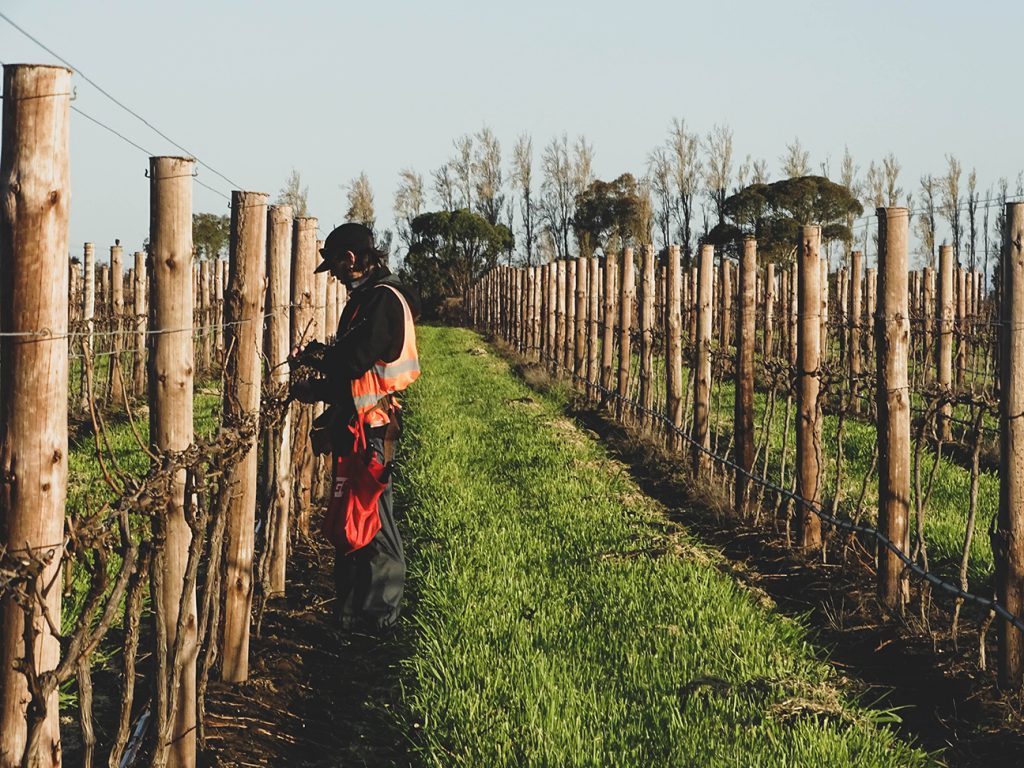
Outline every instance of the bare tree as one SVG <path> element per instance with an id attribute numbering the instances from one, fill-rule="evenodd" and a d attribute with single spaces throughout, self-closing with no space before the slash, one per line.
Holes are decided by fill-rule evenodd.
<path id="1" fill-rule="evenodd" d="M 668 149 L 671 160 L 676 202 L 675 213 L 678 237 L 682 243 L 684 266 L 689 267 L 692 250 L 691 246 L 692 238 L 691 224 L 693 216 L 693 208 L 701 177 L 701 165 L 699 157 L 699 136 L 687 132 L 684 120 L 673 119 L 668 140 Z"/>
<path id="2" fill-rule="evenodd" d="M 799 177 L 809 175 L 810 171 L 809 152 L 803 148 L 798 136 L 792 143 L 786 145 L 786 151 L 784 155 L 780 157 L 784 177 L 789 178 Z"/>
<path id="3" fill-rule="evenodd" d="M 450 212 L 454 211 L 456 206 L 455 199 L 456 190 L 455 187 L 455 181 L 449 163 L 445 163 L 440 167 L 432 172 L 432 184 L 435 195 L 439 203 L 444 211 Z"/>
<path id="4" fill-rule="evenodd" d="M 961 214 L 960 179 L 962 171 L 960 162 L 951 154 L 946 156 L 947 164 L 947 172 L 941 181 L 940 212 L 949 224 L 955 261 L 960 264 L 962 231 Z"/>
<path id="5" fill-rule="evenodd" d="M 933 175 L 929 174 L 920 178 L 920 186 L 923 199 L 922 209 L 915 221 L 916 230 L 929 267 L 935 268 L 936 236 L 936 184 Z"/>
<path id="6" fill-rule="evenodd" d="M 844 154 L 840 166 L 840 182 L 854 198 L 861 198 L 861 183 L 858 177 L 859 168 L 856 164 L 847 146 L 844 146 Z M 846 217 L 846 225 L 851 234 L 851 239 L 856 219 L 854 212 L 847 212 Z M 846 243 L 848 249 L 852 249 L 852 239 Z"/>
<path id="7" fill-rule="evenodd" d="M 736 177 L 736 191 L 744 189 L 748 184 L 749 179 L 753 172 L 753 163 L 752 156 L 748 153 L 743 161 L 738 167 Z"/>
<path id="8" fill-rule="evenodd" d="M 649 178 L 642 178 L 638 184 L 637 195 L 638 201 L 637 220 L 639 224 L 638 231 L 636 232 L 637 244 L 642 246 L 652 244 L 653 240 L 652 233 L 655 219 L 654 204 L 652 197 L 651 182 Z"/>
<path id="9" fill-rule="evenodd" d="M 488 127 L 484 126 L 476 137 L 476 151 L 472 165 L 477 209 L 491 225 L 496 225 L 499 221 L 504 203 L 503 182 L 501 163 L 501 149 L 499 140 Z"/>
<path id="10" fill-rule="evenodd" d="M 862 191 L 866 208 L 879 208 L 885 205 L 885 180 L 881 168 L 872 160 L 867 171 L 864 187 Z"/>
<path id="11" fill-rule="evenodd" d="M 541 187 L 541 207 L 546 229 L 551 232 L 557 259 L 569 257 L 569 238 L 575 205 L 575 199 L 573 165 L 570 156 L 567 136 L 563 133 L 561 137 L 554 138 L 545 148 L 542 155 L 543 180 Z"/>
<path id="12" fill-rule="evenodd" d="M 751 177 L 750 182 L 753 184 L 767 184 L 769 179 L 767 161 L 762 158 L 754 161 L 751 168 Z"/>
<path id="13" fill-rule="evenodd" d="M 308 186 L 302 186 L 300 173 L 293 168 L 284 186 L 279 193 L 276 203 L 283 205 L 290 205 L 293 211 L 293 215 L 297 217 L 303 217 L 308 215 Z"/>
<path id="14" fill-rule="evenodd" d="M 898 184 L 899 175 L 901 171 L 901 166 L 894 154 L 891 151 L 883 160 L 883 172 L 885 185 L 886 201 L 886 205 L 892 207 L 899 206 L 901 197 L 903 196 L 903 189 Z"/>
<path id="15" fill-rule="evenodd" d="M 524 244 L 527 266 L 533 266 L 533 248 L 535 240 L 534 223 L 534 211 L 532 182 L 533 174 L 533 148 L 532 139 L 525 133 L 518 137 L 513 149 L 512 168 L 512 181 L 520 196 L 520 212 L 523 220 Z"/>
<path id="16" fill-rule="evenodd" d="M 573 178 L 576 194 L 580 193 L 594 180 L 593 167 L 593 161 L 594 153 L 592 145 L 588 144 L 584 136 L 579 136 L 574 146 L 573 169 Z"/>
<path id="17" fill-rule="evenodd" d="M 394 195 L 394 213 L 399 236 L 403 243 L 408 247 L 412 245 L 413 241 L 411 226 L 412 221 L 423 212 L 425 198 L 423 177 L 410 168 L 400 170 L 399 184 Z"/>
<path id="18" fill-rule="evenodd" d="M 373 230 L 375 223 L 374 200 L 371 184 L 365 172 L 361 172 L 359 176 L 351 181 L 347 188 L 348 209 L 346 215 L 346 220 L 350 222 L 358 222 Z"/>
<path id="19" fill-rule="evenodd" d="M 456 189 L 460 194 L 459 207 L 468 209 L 472 209 L 473 195 L 473 137 L 467 134 L 460 137 L 454 141 L 455 155 L 449 162 L 450 169 L 453 176 Z"/>
<path id="20" fill-rule="evenodd" d="M 650 190 L 657 202 L 655 216 L 656 226 L 660 233 L 663 247 L 667 247 L 670 243 L 670 234 L 671 214 L 673 206 L 672 172 L 671 163 L 666 147 L 657 147 L 648 156 L 648 170 L 650 182 Z"/>
<path id="21" fill-rule="evenodd" d="M 724 223 L 724 202 L 727 196 L 732 177 L 733 133 L 726 125 L 715 125 L 706 138 L 705 145 L 707 160 L 707 166 L 705 170 L 705 178 L 707 193 L 713 203 L 719 224 Z"/>

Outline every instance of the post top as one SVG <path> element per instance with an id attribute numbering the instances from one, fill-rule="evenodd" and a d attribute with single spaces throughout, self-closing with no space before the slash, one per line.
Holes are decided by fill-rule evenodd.
<path id="1" fill-rule="evenodd" d="M 876 215 L 880 217 L 892 218 L 909 217 L 909 208 L 898 206 L 883 206 L 876 209 Z"/>

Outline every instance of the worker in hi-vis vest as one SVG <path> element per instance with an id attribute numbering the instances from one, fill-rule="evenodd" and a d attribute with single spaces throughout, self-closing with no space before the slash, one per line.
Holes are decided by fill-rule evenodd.
<path id="1" fill-rule="evenodd" d="M 375 247 L 371 230 L 361 224 L 347 223 L 330 232 L 321 251 L 322 262 L 315 272 L 328 271 L 350 290 L 333 343 L 323 345 L 316 342 L 292 350 L 292 366 L 309 366 L 321 376 L 292 384 L 290 397 L 304 403 L 323 401 L 329 406 L 314 424 L 313 444 L 320 453 L 329 449 L 335 457 L 332 499 L 342 496 L 347 490 L 338 470 L 354 452 L 363 452 L 376 472 L 377 490 L 376 511 L 380 521 L 364 531 L 365 540 L 354 543 L 333 540 L 336 546 L 335 573 L 337 596 L 335 611 L 342 627 L 381 630 L 393 627 L 399 617 L 405 577 L 404 553 L 393 510 L 391 468 L 400 428 L 400 407 L 396 396 L 419 376 L 414 320 L 419 311 L 418 299 L 393 276 L 386 265 L 388 255 Z M 328 517 L 334 511 L 329 504 Z"/>

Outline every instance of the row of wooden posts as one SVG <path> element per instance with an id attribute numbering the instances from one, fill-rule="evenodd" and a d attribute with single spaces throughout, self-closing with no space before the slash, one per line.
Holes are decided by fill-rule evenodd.
<path id="1" fill-rule="evenodd" d="M 68 266 L 70 70 L 61 67 L 14 65 L 4 67 L 3 134 L 0 155 L 0 194 L 7 202 L 0 213 L 0 548 L 7 562 L 40 562 L 40 604 L 27 611 L 0 589 L 0 768 L 23 764 L 60 765 L 61 753 L 57 687 L 49 686 L 42 703 L 34 700 L 18 662 L 25 659 L 43 679 L 61 663 L 61 644 L 52 629 L 61 625 L 61 589 L 52 588 L 66 551 L 65 514 L 68 467 L 68 393 L 71 358 L 81 355 L 83 371 L 91 370 L 97 335 L 97 301 L 109 308 L 112 366 L 112 403 L 148 393 L 150 449 L 160 462 L 194 444 L 193 401 L 198 359 L 215 366 L 223 358 L 223 424 L 233 426 L 257 420 L 265 387 L 283 398 L 290 374 L 285 362 L 292 347 L 331 334 L 345 300 L 344 288 L 325 275 L 314 275 L 319 245 L 316 217 L 294 217 L 289 205 L 268 206 L 267 194 L 243 191 L 231 193 L 230 260 L 195 263 L 192 235 L 192 158 L 158 156 L 149 159 L 150 227 L 148 253 L 137 252 L 125 284 L 120 243 L 110 249 L 110 264 L 101 269 L 97 299 L 93 246 L 86 244 L 81 265 Z M 223 467 L 226 520 L 220 661 L 224 681 L 246 680 L 252 607 L 258 487 L 263 491 L 268 593 L 283 594 L 290 531 L 309 532 L 313 487 L 324 475 L 316 470 L 308 435 L 314 407 L 295 404 L 272 437 L 276 441 L 263 466 L 257 467 L 257 441 L 252 439 L 237 465 Z M 195 579 L 187 575 L 193 534 L 187 519 L 186 472 L 181 470 L 152 530 L 162 565 L 152 568 L 151 595 L 166 608 L 155 632 L 158 670 L 169 648 L 180 646 L 183 664 L 164 712 L 169 722 L 157 724 L 154 765 L 194 766 L 196 757 L 198 648 Z M 122 374 L 122 353 L 132 355 L 130 378 Z M 202 550 L 202 561 L 220 555 Z M 188 612 L 179 623 L 179 606 Z"/>
<path id="2" fill-rule="evenodd" d="M 734 469 L 736 512 L 746 514 L 754 475 L 754 421 L 755 351 L 772 356 L 776 297 L 782 293 L 784 350 L 792 371 L 797 406 L 796 479 L 797 542 L 808 553 L 821 548 L 822 479 L 825 460 L 819 402 L 827 346 L 828 272 L 820 253 L 821 227 L 805 226 L 792 271 L 758 266 L 756 240 L 744 240 L 739 258 L 735 313 L 729 304 L 731 268 L 724 257 L 716 270 L 714 246 L 701 245 L 693 270 L 684 278 L 678 246 L 670 246 L 660 280 L 658 258 L 652 247 L 642 248 L 637 266 L 633 250 L 527 268 L 500 267 L 488 273 L 470 292 L 470 313 L 475 324 L 508 340 L 522 353 L 576 379 L 594 400 L 613 407 L 618 418 L 662 431 L 673 451 L 687 444 L 694 475 L 705 478 L 714 462 Z M 861 347 L 874 353 L 874 382 L 861 388 L 873 394 L 878 435 L 878 530 L 905 553 L 909 553 L 911 384 L 910 379 L 912 300 L 920 297 L 921 327 L 930 329 L 925 355 L 935 362 L 935 382 L 949 394 L 955 390 L 953 371 L 954 327 L 976 322 L 997 327 L 999 341 L 1001 485 L 997 556 L 997 601 L 1016 617 L 1024 616 L 1024 462 L 1024 425 L 1017 416 L 1024 408 L 1024 262 L 1021 247 L 1024 204 L 1009 204 L 998 320 L 990 320 L 979 278 L 954 268 L 951 247 L 941 247 L 938 279 L 930 269 L 918 283 L 908 271 L 909 212 L 903 208 L 879 208 L 878 268 L 865 275 L 866 315 L 862 313 L 861 253 L 851 254 L 852 271 L 833 282 L 847 316 L 841 326 L 846 372 L 863 379 Z M 716 356 L 731 363 L 736 387 L 732 455 L 713 455 L 710 430 L 712 363 Z M 999 619 L 999 679 L 1004 686 L 1019 687 L 1024 679 L 1024 637 L 1009 621 Z M 907 570 L 895 552 L 878 547 L 878 592 L 887 605 L 900 608 L 907 597 Z M 683 432 L 684 337 L 693 393 L 691 428 Z M 664 355 L 664 404 L 655 405 L 655 354 Z M 631 399 L 632 370 L 639 366 L 639 398 Z M 728 351 L 735 316 L 735 354 Z M 951 405 L 941 406 L 948 423 Z M 966 352 L 965 334 L 957 346 Z"/>
<path id="3" fill-rule="evenodd" d="M 149 287 L 145 250 L 133 253 L 134 266 L 123 270 L 124 250 L 119 242 L 109 247 L 109 263 L 95 264 L 95 244 L 86 242 L 80 259 L 72 259 L 69 266 L 69 342 L 71 359 L 80 361 L 78 399 L 72 402 L 86 412 L 91 403 L 118 408 L 126 396 L 144 397 L 146 392 L 146 345 L 149 298 Z M 219 258 L 196 261 L 193 267 L 192 291 L 195 357 L 197 373 L 218 375 L 224 364 L 224 288 L 229 278 L 229 261 Z M 345 287 L 325 273 L 316 276 L 315 307 L 325 312 L 325 321 L 319 325 L 329 331 L 336 326 L 345 298 Z M 95 372 L 103 370 L 103 382 L 96 381 Z M 97 366 L 99 360 L 109 361 L 106 365 Z"/>

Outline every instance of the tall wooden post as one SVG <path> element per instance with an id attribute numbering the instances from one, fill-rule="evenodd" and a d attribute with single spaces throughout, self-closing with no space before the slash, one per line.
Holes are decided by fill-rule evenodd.
<path id="1" fill-rule="evenodd" d="M 134 393 L 136 397 L 140 397 L 145 393 L 146 381 L 145 375 L 146 365 L 147 297 L 147 280 L 146 253 L 138 250 L 134 255 L 133 312 L 133 330 L 134 342 L 133 371 Z"/>
<path id="2" fill-rule="evenodd" d="M 996 543 L 996 591 L 998 600 L 1010 613 L 1024 617 L 1024 424 L 1020 416 L 1024 411 L 1024 244 L 1024 203 L 1008 203 L 1006 207 L 1003 256 L 1000 343 L 1002 349 L 1000 375 L 1000 500 Z M 1007 621 L 1000 619 L 998 623 L 998 670 L 1000 687 L 1017 690 L 1024 681 L 1024 635 Z"/>
<path id="3" fill-rule="evenodd" d="M 798 306 L 800 291 L 799 283 L 801 276 L 798 264 L 794 264 L 789 271 L 789 287 L 787 312 L 789 329 L 788 339 L 789 343 L 789 361 L 791 366 L 796 366 L 798 362 L 798 342 L 799 338 L 798 321 Z"/>
<path id="4" fill-rule="evenodd" d="M 869 331 L 865 336 L 868 354 L 873 356 L 875 352 L 875 335 L 874 331 L 877 312 L 877 291 L 878 285 L 877 272 L 877 268 L 867 268 L 865 271 L 865 309 Z"/>
<path id="5" fill-rule="evenodd" d="M 937 320 L 936 375 L 938 387 L 945 393 L 951 393 L 953 377 L 952 351 L 953 347 L 953 315 L 954 311 L 953 248 L 949 245 L 941 245 L 939 249 L 939 268 L 937 298 L 938 315 Z M 939 407 L 938 424 L 940 439 L 948 442 L 952 437 L 951 419 L 952 415 L 952 404 L 946 403 Z"/>
<path id="6" fill-rule="evenodd" d="M 81 406 L 82 410 L 88 410 L 92 393 L 89 386 L 89 380 L 93 374 L 89 370 L 92 365 L 94 346 L 95 311 L 96 289 L 94 244 L 86 242 L 83 247 L 83 288 L 82 292 L 83 302 L 82 310 L 83 332 L 82 342 L 79 349 L 74 351 L 81 354 L 80 376 Z"/>
<path id="7" fill-rule="evenodd" d="M 629 378 L 631 366 L 631 330 L 635 292 L 635 273 L 633 248 L 626 247 L 623 252 L 620 285 L 619 349 L 616 414 L 619 421 L 624 421 L 628 412 L 626 406 L 629 393 Z"/>
<path id="8" fill-rule="evenodd" d="M 589 385 L 590 396 L 592 400 L 598 400 L 596 386 L 600 378 L 598 362 L 599 350 L 599 322 L 601 275 L 599 263 L 596 257 L 591 257 L 588 267 L 589 284 L 587 293 L 588 311 L 588 332 L 587 371 L 586 378 Z"/>
<path id="9" fill-rule="evenodd" d="M 839 336 L 839 362 L 841 368 L 846 367 L 849 351 L 849 324 L 847 316 L 848 300 L 848 273 L 846 267 L 841 267 L 836 274 L 836 325 Z"/>
<path id="10" fill-rule="evenodd" d="M 261 344 L 264 302 L 264 265 L 266 256 L 267 194 L 235 190 L 232 195 L 229 259 L 230 269 L 225 308 L 226 373 L 224 383 L 223 410 L 225 425 L 242 425 L 251 421 L 254 429 L 258 426 L 261 391 Z M 257 444 L 255 433 L 249 449 L 227 472 L 223 493 L 229 494 L 226 505 L 225 590 L 222 665 L 222 679 L 232 682 L 247 680 L 250 620 L 253 591 L 253 557 L 255 537 L 257 462 Z"/>
<path id="11" fill-rule="evenodd" d="M 614 360 L 615 348 L 615 311 L 617 306 L 615 302 L 617 277 L 617 273 L 619 266 L 618 258 L 614 249 L 610 249 L 604 256 L 604 326 L 601 330 L 601 388 L 604 390 L 601 395 L 601 402 L 608 405 L 608 394 L 615 382 Z"/>
<path id="12" fill-rule="evenodd" d="M 112 339 L 109 373 L 109 390 L 111 394 L 110 400 L 114 404 L 121 404 L 124 398 L 124 376 L 122 365 L 121 355 L 124 343 L 122 336 L 124 313 L 123 274 L 123 247 L 117 242 L 110 250 L 111 289 L 110 296 L 110 309 L 112 316 Z"/>
<path id="13" fill-rule="evenodd" d="M 963 390 L 967 364 L 967 355 L 968 337 L 966 324 L 967 310 L 965 270 L 958 265 L 955 270 L 956 288 L 956 322 L 955 322 L 957 345 L 955 366 L 956 386 L 958 390 Z"/>
<path id="14" fill-rule="evenodd" d="M 720 264 L 720 275 L 721 283 L 719 295 L 720 301 L 720 345 L 724 352 L 733 342 L 732 283 L 732 262 L 723 255 Z"/>
<path id="15" fill-rule="evenodd" d="M 552 361 L 552 370 L 556 375 L 560 375 L 563 357 L 563 351 L 566 346 L 566 263 L 563 259 L 555 262 L 556 281 L 554 298 L 556 310 L 556 323 Z"/>
<path id="16" fill-rule="evenodd" d="M 211 322 L 213 326 L 213 354 L 217 368 L 223 367 L 226 363 L 224 356 L 225 352 L 224 342 L 225 338 L 224 318 L 225 310 L 225 287 L 228 277 L 222 265 L 222 260 L 216 259 L 213 263 L 214 268 L 213 275 L 214 282 L 213 293 L 213 316 Z"/>
<path id="17" fill-rule="evenodd" d="M 545 265 L 545 293 L 544 297 L 545 315 L 545 359 L 552 374 L 557 373 L 556 353 L 558 340 L 559 312 L 557 299 L 558 273 L 558 262 L 553 262 Z"/>
<path id="18" fill-rule="evenodd" d="M 829 300 L 830 287 L 829 280 L 829 269 L 827 257 L 822 257 L 819 262 L 820 272 L 819 288 L 820 292 L 820 312 L 819 323 L 820 327 L 819 338 L 820 360 L 823 362 L 829 358 L 828 330 Z"/>
<path id="19" fill-rule="evenodd" d="M 565 372 L 573 372 L 575 337 L 575 327 L 576 307 L 574 299 L 576 280 L 576 260 L 569 259 L 564 262 L 565 266 L 565 282 L 563 287 L 564 295 L 565 319 L 565 331 L 563 337 L 563 348 L 561 354 L 560 363 Z"/>
<path id="20" fill-rule="evenodd" d="M 770 263 L 766 265 L 764 284 L 764 317 L 763 354 L 766 359 L 770 359 L 774 351 L 774 320 L 775 298 L 775 263 Z"/>
<path id="21" fill-rule="evenodd" d="M 645 245 L 642 252 L 641 275 L 641 297 L 639 323 L 640 337 L 640 404 L 644 411 L 641 415 L 640 422 L 646 430 L 651 428 L 652 422 L 649 412 L 653 409 L 654 391 L 653 364 L 653 336 L 655 293 L 655 253 L 652 245 Z"/>
<path id="22" fill-rule="evenodd" d="M 12 557 L 24 560 L 29 553 L 46 563 L 32 588 L 41 591 L 43 608 L 32 601 L 24 611 L 10 590 L 0 596 L 0 766 L 61 766 L 58 691 L 54 680 L 45 684 L 38 701 L 32 702 L 26 676 L 15 664 L 29 664 L 36 673 L 50 672 L 59 664 L 61 649 L 42 611 L 60 628 L 61 590 L 54 587 L 63 554 L 68 445 L 68 273 L 67 264 L 70 191 L 69 122 L 72 71 L 60 66 L 4 65 L 1 149 L 0 153 L 0 320 L 0 548 Z M 26 634 L 32 638 L 30 648 L 25 647 Z"/>
<path id="23" fill-rule="evenodd" d="M 851 255 L 850 296 L 850 307 L 849 311 L 850 325 L 850 350 L 851 396 L 853 413 L 860 413 L 861 405 L 859 394 L 860 386 L 858 379 L 861 373 L 862 365 L 862 267 L 863 255 L 861 251 L 855 250 Z"/>
<path id="24" fill-rule="evenodd" d="M 756 325 L 756 300 L 757 244 L 755 239 L 747 237 L 744 241 L 739 267 L 738 288 L 739 307 L 735 377 L 734 422 L 734 462 L 744 471 L 751 472 L 754 460 L 754 356 Z M 735 479 L 735 510 L 738 516 L 746 516 L 748 501 L 748 477 L 738 470 Z"/>
<path id="25" fill-rule="evenodd" d="M 292 346 L 304 345 L 315 338 L 316 332 L 314 270 L 318 262 L 316 251 L 317 233 L 317 219 L 313 217 L 295 217 L 294 222 L 292 247 L 291 300 L 292 305 L 291 326 Z M 293 403 L 292 475 L 294 484 L 293 499 L 297 526 L 302 535 L 308 535 L 310 529 L 313 458 L 310 436 L 313 418 L 311 405 Z"/>
<path id="26" fill-rule="evenodd" d="M 820 344 L 821 283 L 820 248 L 821 228 L 817 225 L 804 225 L 802 233 L 798 265 L 797 431 L 796 452 L 796 489 L 800 501 L 797 506 L 797 526 L 799 546 L 806 551 L 821 547 L 821 533 L 820 520 L 810 507 L 820 508 L 823 449 L 821 442 L 821 424 L 818 414 L 821 357 Z"/>
<path id="27" fill-rule="evenodd" d="M 194 354 L 192 340 L 193 311 L 192 184 L 194 160 L 180 157 L 154 157 L 150 159 L 151 228 L 150 239 L 152 293 L 149 367 L 150 441 L 156 451 L 183 451 L 193 442 L 193 404 Z M 185 593 L 185 579 L 192 533 L 185 516 L 185 470 L 177 472 L 163 511 L 154 521 L 157 537 L 165 541 L 153 564 L 153 591 L 161 619 L 157 627 L 158 645 L 162 637 L 168 651 L 176 646 L 179 606 L 184 608 L 180 679 L 168 682 L 168 696 L 158 695 L 158 728 L 161 720 L 160 710 L 173 706 L 174 714 L 167 733 L 158 734 L 158 740 L 167 747 L 167 764 L 173 768 L 189 768 L 195 764 L 197 618 L 195 587 Z M 170 659 L 157 660 L 167 665 L 166 675 L 171 676 Z"/>
<path id="28" fill-rule="evenodd" d="M 292 207 L 288 205 L 275 205 L 268 208 L 267 257 L 267 281 L 265 354 L 271 367 L 268 385 L 284 397 L 288 386 L 289 370 L 286 362 L 290 347 L 291 250 L 293 223 Z M 286 569 L 293 486 L 291 470 L 291 425 L 293 410 L 288 409 L 279 427 L 279 437 L 274 451 L 266 445 L 268 461 L 263 469 L 267 474 L 262 485 L 267 491 L 269 515 L 267 539 L 270 550 L 267 567 L 270 596 L 284 595 L 285 589 Z"/>
<path id="29" fill-rule="evenodd" d="M 694 444 L 692 452 L 693 470 L 696 479 L 705 476 L 710 466 L 710 428 L 711 353 L 714 250 L 713 245 L 701 244 L 698 258 L 698 279 L 696 299 L 697 316 L 693 366 L 695 382 L 694 391 L 694 413 L 692 435 Z"/>
<path id="30" fill-rule="evenodd" d="M 667 445 L 673 451 L 678 450 L 681 442 L 679 432 L 682 426 L 682 394 L 683 390 L 682 375 L 682 326 L 681 299 L 682 277 L 680 259 L 680 249 L 678 245 L 669 245 L 668 252 L 665 324 L 666 332 L 665 364 L 666 374 L 666 417 L 675 431 L 669 431 Z"/>
<path id="31" fill-rule="evenodd" d="M 931 362 L 934 356 L 933 347 L 935 283 L 935 270 L 929 267 L 923 267 L 923 292 L 922 303 L 923 337 L 922 341 L 923 351 L 923 377 L 925 381 L 931 380 Z"/>
<path id="32" fill-rule="evenodd" d="M 876 404 L 878 424 L 879 528 L 889 541 L 906 552 L 910 495 L 910 401 L 908 362 L 910 330 L 908 290 L 907 247 L 909 232 L 909 214 L 906 208 L 878 208 L 879 244 L 878 291 L 880 304 L 875 321 L 877 386 Z M 879 552 L 878 594 L 886 604 L 895 609 L 906 601 L 906 581 L 902 563 L 892 551 L 885 549 Z"/>
<path id="33" fill-rule="evenodd" d="M 579 256 L 576 261 L 575 270 L 575 314 L 573 371 L 577 377 L 585 378 L 586 373 L 585 366 L 587 358 L 587 315 L 588 303 L 587 299 L 589 259 L 583 256 Z"/>

